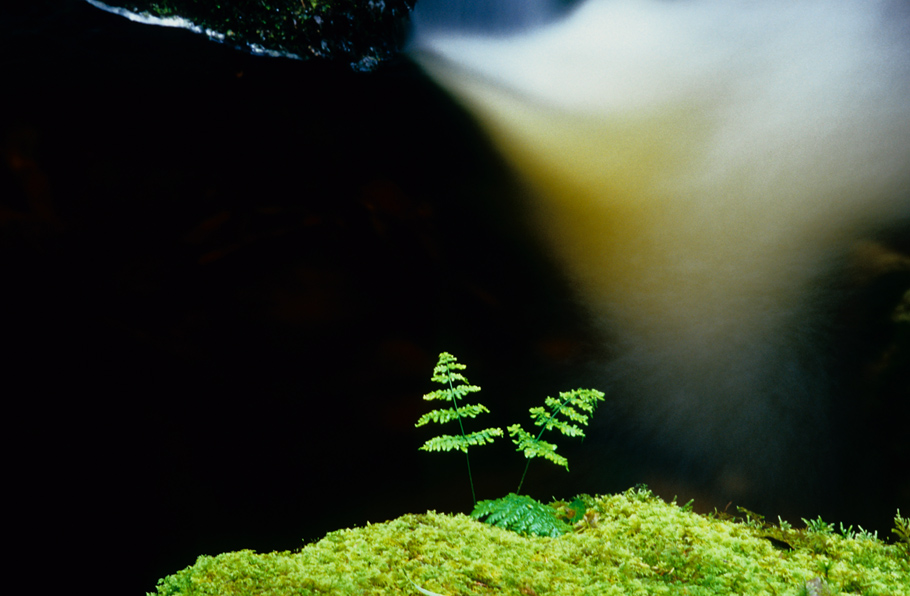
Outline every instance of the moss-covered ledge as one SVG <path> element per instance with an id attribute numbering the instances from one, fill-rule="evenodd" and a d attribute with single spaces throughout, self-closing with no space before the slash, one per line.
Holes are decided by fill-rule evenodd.
<path id="1" fill-rule="evenodd" d="M 634 489 L 618 495 L 586 498 L 587 510 L 574 533 L 555 538 L 527 537 L 483 524 L 465 515 L 410 514 L 388 522 L 334 532 L 296 552 L 256 553 L 248 550 L 198 558 L 195 564 L 159 581 L 156 594 L 195 596 L 341 594 L 420 594 L 418 588 L 444 595 L 512 594 L 519 595 L 730 595 L 861 594 L 865 596 L 910 596 L 910 554 L 904 544 L 887 544 L 867 533 L 842 535 L 827 531 L 783 529 L 752 521 L 746 523 L 695 514 L 684 507 L 665 503 L 646 490 Z"/>

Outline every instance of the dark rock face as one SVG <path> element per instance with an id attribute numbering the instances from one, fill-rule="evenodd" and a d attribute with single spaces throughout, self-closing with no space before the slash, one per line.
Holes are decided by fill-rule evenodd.
<path id="1" fill-rule="evenodd" d="M 403 43 L 408 15 L 415 0 L 380 0 L 367 2 L 355 0 L 280 0 L 274 1 L 252 0 L 224 3 L 190 0 L 113 0 L 105 2 L 98 0 L 85 0 L 94 6 L 138 21 L 189 29 L 215 40 L 256 54 L 291 57 L 299 59 L 316 58 L 350 63 L 355 70 L 372 70 L 381 62 L 392 58 Z"/>
<path id="2" fill-rule="evenodd" d="M 568 385 L 541 381 L 577 354 L 581 332 L 555 317 L 565 299 L 555 282 L 538 291 L 540 268 L 531 248 L 499 232 L 493 191 L 463 193 L 469 181 L 496 178 L 495 165 L 467 119 L 408 62 L 390 60 L 374 73 L 353 73 L 347 61 L 302 61 L 251 55 L 185 30 L 140 25 L 75 1 L 6 3 L 0 23 L 5 96 L 0 128 L 0 310 L 4 315 L 3 384 L 11 507 L 24 522 L 9 540 L 45 582 L 52 581 L 34 556 L 64 537 L 77 552 L 56 562 L 54 576 L 68 583 L 99 566 L 113 592 L 152 590 L 156 579 L 192 563 L 198 554 L 240 549 L 293 549 L 336 528 L 389 519 L 409 511 L 468 509 L 471 501 L 462 461 L 417 452 L 424 438 L 414 430 L 437 352 L 448 348 L 468 363 L 500 425 L 527 417 L 527 408 Z M 485 499 L 513 490 L 523 462 L 506 446 L 476 464 L 475 477 Z M 104 550 L 90 553 L 73 543 L 89 539 Z M 505 480 L 497 460 L 515 474 Z"/>

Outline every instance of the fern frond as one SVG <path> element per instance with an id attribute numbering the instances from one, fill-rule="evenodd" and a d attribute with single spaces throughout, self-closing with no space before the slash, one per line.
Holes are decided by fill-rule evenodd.
<path id="1" fill-rule="evenodd" d="M 447 352 L 441 352 L 430 381 L 445 384 L 454 385 L 454 383 L 459 382 L 470 388 L 469 392 L 475 392 L 480 390 L 480 387 L 470 386 L 468 380 L 460 373 L 456 371 L 466 370 L 467 366 L 457 362 L 457 359 L 451 354 Z"/>
<path id="2" fill-rule="evenodd" d="M 543 407 L 530 408 L 530 412 L 536 426 L 543 426 L 542 432 L 555 429 L 559 430 L 564 436 L 585 436 L 584 431 L 576 424 L 556 418 L 558 414 L 581 425 L 587 425 L 590 418 L 598 402 L 604 400 L 604 393 L 591 389 L 576 389 L 568 392 L 561 392 L 558 399 L 547 396 L 545 403 L 546 407 L 550 409 L 550 413 Z M 580 413 L 579 410 L 587 413 Z"/>
<path id="3" fill-rule="evenodd" d="M 470 515 L 474 518 L 494 526 L 520 533 L 554 538 L 571 531 L 571 527 L 556 516 L 555 510 L 530 497 L 511 493 L 501 499 L 480 501 Z"/>
<path id="4" fill-rule="evenodd" d="M 543 441 L 538 437 L 536 438 L 523 429 L 520 425 L 517 424 L 506 427 L 513 441 L 517 446 L 517 451 L 523 451 L 526 458 L 542 457 L 558 465 L 564 466 L 568 470 L 568 463 L 566 458 L 560 455 L 556 454 L 556 446 L 550 443 Z"/>
<path id="5" fill-rule="evenodd" d="M 543 457 L 568 469 L 566 459 L 555 454 L 555 446 L 540 440 L 545 431 L 556 429 L 566 436 L 575 437 L 584 437 L 585 433 L 579 425 L 586 425 L 598 402 L 603 400 L 604 396 L 602 392 L 591 389 L 578 389 L 567 392 L 560 392 L 559 399 L 547 397 L 545 401 L 546 407 L 534 407 L 529 409 L 534 425 L 542 428 L 536 439 L 522 429 L 520 425 L 513 425 L 507 428 L 514 442 L 517 446 L 517 450 L 524 452 L 526 458 Z M 569 419 L 564 421 L 556 416 L 560 414 Z M 588 413 L 583 415 L 579 410 Z"/>
<path id="6" fill-rule="evenodd" d="M 466 382 L 463 376 L 458 375 L 458 379 L 452 378 L 453 384 L 450 388 L 437 390 L 424 395 L 423 399 L 427 401 L 435 400 L 450 401 L 453 395 L 457 399 L 462 399 L 468 394 L 480 391 L 480 387 L 478 386 L 464 384 L 462 385 L 454 385 L 454 381 Z M 438 382 L 448 383 L 448 379 L 444 379 Z"/>
<path id="7" fill-rule="evenodd" d="M 530 412 L 535 425 L 543 427 L 542 431 L 547 431 L 555 429 L 559 430 L 564 436 L 584 436 L 584 432 L 576 425 L 570 422 L 555 418 L 555 413 L 552 414 L 542 407 L 530 408 Z M 563 408 L 559 413 L 565 413 L 566 409 L 577 415 L 573 420 L 582 419 L 581 424 L 587 424 L 587 417 L 578 415 L 570 408 Z"/>
<path id="8" fill-rule="evenodd" d="M 593 408 L 591 404 L 579 400 L 575 398 L 574 392 L 578 390 L 567 392 L 561 392 L 559 398 L 546 397 L 545 403 L 554 413 L 558 411 L 567 418 L 586 425 L 588 421 L 588 415 L 580 413 L 575 408 L 581 409 L 589 414 L 593 413 Z"/>
<path id="9" fill-rule="evenodd" d="M 432 452 L 437 451 L 448 451 L 457 450 L 467 453 L 467 448 L 470 446 L 489 444 L 493 442 L 495 437 L 499 437 L 503 434 L 501 429 L 493 427 L 464 435 L 442 435 L 429 439 L 418 449 Z"/>
<path id="10" fill-rule="evenodd" d="M 439 409 L 430 411 L 425 414 L 415 423 L 415 427 L 419 427 L 431 422 L 442 424 L 454 420 L 461 418 L 473 418 L 482 413 L 489 413 L 489 410 L 481 404 L 469 404 L 455 408 Z"/>
<path id="11" fill-rule="evenodd" d="M 490 412 L 483 404 L 463 404 L 458 401 L 467 395 L 480 391 L 479 387 L 470 385 L 466 377 L 458 371 L 466 369 L 465 365 L 458 363 L 456 358 L 448 352 L 441 352 L 431 380 L 444 385 L 443 389 L 436 390 L 423 396 L 424 400 L 437 400 L 450 401 L 452 406 L 431 411 L 425 414 L 414 424 L 416 428 L 432 422 L 440 424 L 457 420 L 461 435 L 440 435 L 429 440 L 419 449 L 427 451 L 446 451 L 459 450 L 465 454 L 473 502 L 476 503 L 476 498 L 467 447 L 492 443 L 495 437 L 503 436 L 500 428 L 490 428 L 466 434 L 463 422 L 465 418 L 474 418 L 480 414 Z"/>
<path id="12" fill-rule="evenodd" d="M 513 441 L 517 446 L 517 450 L 524 452 L 527 462 L 516 492 L 520 492 L 532 458 L 542 457 L 568 469 L 567 459 L 555 453 L 556 446 L 541 440 L 542 434 L 548 430 L 556 429 L 566 436 L 585 436 L 584 432 L 578 425 L 586 425 L 598 402 L 604 400 L 604 393 L 591 389 L 576 389 L 568 392 L 561 392 L 558 400 L 548 396 L 545 400 L 545 407 L 534 407 L 529 410 L 535 426 L 542 427 L 536 438 L 522 429 L 520 425 L 511 425 L 508 429 Z M 567 420 L 556 418 L 561 413 Z M 579 410 L 588 413 L 583 415 Z"/>

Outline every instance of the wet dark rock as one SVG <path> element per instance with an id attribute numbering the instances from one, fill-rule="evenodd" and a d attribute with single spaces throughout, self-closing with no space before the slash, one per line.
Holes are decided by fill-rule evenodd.
<path id="1" fill-rule="evenodd" d="M 227 3 L 220 3 L 202 0 L 87 0 L 90 4 L 131 19 L 160 25 L 187 28 L 210 38 L 254 53 L 300 59 L 316 58 L 347 62 L 356 70 L 367 71 L 394 56 L 404 41 L 407 19 L 415 0 L 245 0 Z"/>

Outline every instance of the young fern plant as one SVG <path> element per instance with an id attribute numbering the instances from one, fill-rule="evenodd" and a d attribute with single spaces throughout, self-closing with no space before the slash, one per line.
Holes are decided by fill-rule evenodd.
<path id="1" fill-rule="evenodd" d="M 443 451 L 460 450 L 465 454 L 473 503 L 477 504 L 470 465 L 468 447 L 489 444 L 496 438 L 504 435 L 499 427 L 488 428 L 470 433 L 465 432 L 463 422 L 464 418 L 474 418 L 482 413 L 490 413 L 483 404 L 459 404 L 467 395 L 480 391 L 480 387 L 469 384 L 467 378 L 459 372 L 467 368 L 458 362 L 454 356 L 446 352 L 441 352 L 431 380 L 445 386 L 443 388 L 424 395 L 423 399 L 429 401 L 436 400 L 451 401 L 452 407 L 433 410 L 420 417 L 414 427 L 420 427 L 431 422 L 441 424 L 455 420 L 459 423 L 460 435 L 439 435 L 428 440 L 419 449 L 427 451 Z"/>
<path id="2" fill-rule="evenodd" d="M 534 407 L 529 410 L 535 426 L 542 427 L 536 438 L 517 424 L 506 427 L 518 451 L 523 451 L 527 462 L 516 492 L 520 492 L 532 458 L 541 457 L 564 467 L 568 471 L 568 462 L 566 458 L 556 453 L 556 445 L 541 440 L 543 433 L 555 429 L 569 437 L 584 437 L 585 433 L 579 425 L 586 426 L 599 401 L 603 401 L 605 393 L 592 389 L 577 389 L 567 392 L 561 392 L 558 399 L 547 396 L 544 407 Z M 569 420 L 556 418 L 559 413 Z"/>
<path id="3" fill-rule="evenodd" d="M 523 452 L 527 461 L 516 492 L 499 499 L 483 501 L 477 504 L 471 514 L 476 519 L 523 534 L 556 537 L 571 530 L 570 526 L 557 517 L 553 508 L 545 506 L 531 497 L 519 495 L 532 458 L 541 457 L 568 469 L 567 458 L 556 453 L 556 445 L 540 440 L 544 432 L 555 429 L 566 436 L 584 438 L 585 434 L 581 427 L 587 424 L 598 402 L 604 399 L 604 393 L 591 389 L 578 389 L 567 392 L 561 392 L 558 399 L 547 396 L 544 407 L 534 407 L 529 410 L 535 425 L 542 428 L 536 437 L 526 431 L 517 423 L 506 428 L 518 450 Z M 556 417 L 561 414 L 565 419 Z"/>
<path id="4" fill-rule="evenodd" d="M 490 413 L 483 404 L 464 404 L 465 395 L 479 391 L 479 387 L 471 385 L 459 371 L 466 369 L 450 353 L 442 352 L 431 380 L 443 384 L 444 388 L 424 395 L 424 400 L 443 400 L 452 402 L 452 407 L 434 410 L 422 416 L 414 426 L 420 427 L 430 422 L 443 423 L 458 420 L 461 435 L 441 435 L 428 440 L 420 449 L 428 451 L 449 451 L 457 449 L 465 453 L 472 496 L 475 506 L 471 514 L 475 519 L 519 533 L 556 537 L 571 530 L 571 526 L 557 517 L 555 510 L 530 497 L 519 495 L 532 458 L 542 457 L 568 469 L 567 458 L 557 454 L 555 445 L 541 440 L 543 433 L 554 429 L 569 437 L 585 437 L 582 427 L 587 424 L 598 402 L 604 399 L 604 393 L 591 389 L 581 389 L 560 393 L 559 399 L 546 397 L 545 407 L 530 408 L 530 413 L 535 425 L 542 428 L 536 437 L 527 432 L 518 424 L 509 426 L 508 430 L 518 451 L 524 452 L 527 462 L 516 492 L 499 499 L 477 502 L 468 457 L 468 447 L 492 443 L 495 438 L 504 435 L 500 428 L 490 428 L 466 434 L 463 424 L 463 418 L 473 418 L 482 413 Z"/>

